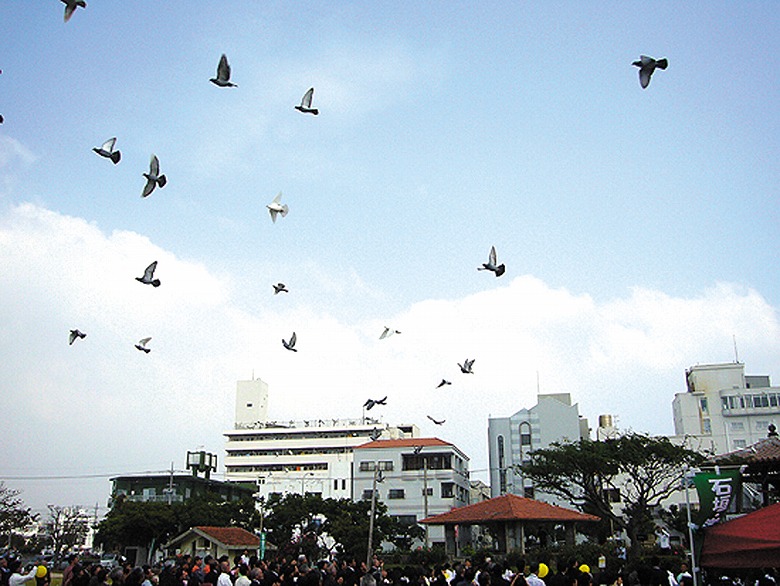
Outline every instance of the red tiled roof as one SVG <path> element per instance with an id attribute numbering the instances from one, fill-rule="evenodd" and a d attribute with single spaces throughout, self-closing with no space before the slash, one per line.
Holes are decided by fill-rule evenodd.
<path id="1" fill-rule="evenodd" d="M 737 459 L 741 459 L 748 463 L 755 462 L 776 462 L 780 461 L 780 437 L 773 436 L 761 440 L 747 447 L 725 454 L 713 457 L 710 461 L 715 463 Z"/>
<path id="2" fill-rule="evenodd" d="M 242 528 L 232 527 L 199 526 L 192 528 L 204 534 L 210 538 L 227 546 L 238 547 L 258 548 L 260 541 L 258 536 Z"/>
<path id="3" fill-rule="evenodd" d="M 419 522 L 434 525 L 444 524 L 475 523 L 484 523 L 494 521 L 530 521 L 595 522 L 600 520 L 598 517 L 573 510 L 548 504 L 541 501 L 526 498 L 511 494 L 507 494 L 470 505 L 453 509 L 448 512 L 423 519 Z"/>
<path id="4" fill-rule="evenodd" d="M 451 446 L 453 445 L 438 438 L 405 438 L 403 439 L 398 439 L 376 440 L 357 446 L 353 449 L 374 448 L 412 448 L 420 446 L 424 447 L 431 446 Z"/>

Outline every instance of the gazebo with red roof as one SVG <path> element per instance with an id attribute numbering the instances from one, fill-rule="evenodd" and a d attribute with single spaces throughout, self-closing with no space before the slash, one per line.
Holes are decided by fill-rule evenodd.
<path id="1" fill-rule="evenodd" d="M 544 529 L 550 534 L 556 525 L 564 525 L 567 544 L 573 545 L 577 524 L 598 522 L 600 518 L 592 515 L 511 494 L 506 494 L 501 496 L 463 507 L 453 509 L 446 513 L 429 517 L 419 522 L 424 524 L 445 526 L 445 548 L 447 553 L 458 555 L 455 536 L 457 527 L 469 527 L 473 525 L 480 525 L 488 528 L 498 541 L 498 550 L 505 553 L 515 549 L 525 554 L 526 535 Z"/>
<path id="2" fill-rule="evenodd" d="M 260 545 L 260 537 L 242 528 L 237 527 L 195 526 L 169 541 L 163 548 L 188 554 L 202 556 L 211 555 L 216 558 L 226 555 L 232 560 L 235 555 L 239 555 L 245 550 L 256 552 Z"/>

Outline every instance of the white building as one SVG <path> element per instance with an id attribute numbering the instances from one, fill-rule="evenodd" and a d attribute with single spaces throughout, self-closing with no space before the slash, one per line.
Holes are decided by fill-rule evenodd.
<path id="1" fill-rule="evenodd" d="M 391 426 L 371 418 L 291 421 L 267 421 L 268 385 L 259 379 L 251 381 L 239 381 L 237 385 L 235 428 L 226 432 L 225 480 L 236 482 L 257 482 L 259 495 L 266 498 L 272 493 L 318 494 L 325 498 L 354 498 L 353 475 L 353 449 L 375 437 L 400 438 L 419 436 L 419 430 L 415 425 Z"/>
<path id="2" fill-rule="evenodd" d="M 371 441 L 355 448 L 355 499 L 371 499 L 375 473 L 381 473 L 381 481 L 376 484 L 377 498 L 387 506 L 389 515 L 407 524 L 413 524 L 426 517 L 442 513 L 469 504 L 470 485 L 469 480 L 468 457 L 454 445 L 437 438 L 408 438 Z M 443 527 L 430 527 L 428 535 L 428 545 L 444 544 L 445 539 Z"/>
<path id="3" fill-rule="evenodd" d="M 672 404 L 673 410 L 675 433 L 689 448 L 714 454 L 722 454 L 743 448 L 765 438 L 770 423 L 780 424 L 780 387 L 771 386 L 769 376 L 752 376 L 744 374 L 744 363 L 730 363 L 692 366 L 686 372 L 687 392 L 676 394 Z"/>
<path id="4" fill-rule="evenodd" d="M 508 493 L 558 504 L 557 500 L 550 496 L 536 492 L 531 481 L 522 477 L 518 467 L 528 460 L 530 452 L 534 450 L 547 447 L 554 442 L 575 442 L 589 437 L 588 420 L 580 417 L 577 404 L 572 405 L 570 394 L 566 393 L 538 394 L 537 404 L 529 409 L 522 409 L 509 417 L 501 418 L 489 418 L 488 423 L 488 451 L 489 457 L 491 496 L 495 497 Z"/>

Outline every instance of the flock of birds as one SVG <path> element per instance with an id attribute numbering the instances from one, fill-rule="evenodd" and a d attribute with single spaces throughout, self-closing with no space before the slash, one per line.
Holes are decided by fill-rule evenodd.
<path id="1" fill-rule="evenodd" d="M 668 60 L 642 56 L 631 64 L 638 68 L 640 86 L 644 89 L 648 87 L 653 73 L 658 69 L 665 70 L 668 66 Z M 148 173 L 142 173 L 146 180 L 140 197 L 145 198 L 152 194 L 156 188 L 163 188 L 167 182 L 166 176 L 160 172 L 160 163 L 156 155 L 152 154 Z M 208 81 L 221 88 L 234 88 L 239 86 L 231 81 L 231 69 L 227 56 L 222 53 L 217 66 L 216 75 Z M 106 140 L 101 146 L 91 149 L 98 155 L 118 164 L 121 159 L 121 153 L 116 148 L 116 136 Z M 495 246 L 491 246 L 487 261 L 476 270 L 492 272 L 496 278 L 502 276 L 506 269 L 505 264 L 498 264 Z M 305 92 L 299 104 L 293 107 L 303 114 L 319 115 L 319 109 L 312 106 L 314 91 L 313 86 Z M 267 206 L 272 222 L 276 222 L 278 216 L 286 217 L 289 211 L 288 205 L 281 203 L 282 193 L 280 192 Z M 145 268 L 143 276 L 134 278 L 139 282 L 156 288 L 161 285 L 160 279 L 154 277 L 158 261 L 154 261 Z M 65 4 L 64 21 L 68 22 L 78 8 L 86 8 L 86 2 L 82 0 L 60 0 Z M 297 334 L 294 330 L 288 340 L 282 339 L 282 346 L 289 351 L 296 352 Z M 457 365 L 463 374 L 474 374 L 473 367 L 475 359 L 467 359 Z M 367 411 L 378 405 L 386 405 L 387 397 L 380 399 L 368 399 L 362 407 Z M 134 347 L 147 355 L 152 350 L 146 345 L 151 341 L 152 337 L 144 337 Z M 69 335 L 70 346 L 77 340 L 86 338 L 86 334 L 78 329 L 72 329 Z M 378 339 L 383 340 L 402 332 L 386 326 Z M 274 295 L 290 292 L 283 282 L 272 285 Z M 428 419 L 436 425 L 443 425 L 446 420 L 427 415 Z M 453 383 L 443 378 L 436 388 L 440 388 Z M 0 114 L 0 124 L 4 121 Z"/>

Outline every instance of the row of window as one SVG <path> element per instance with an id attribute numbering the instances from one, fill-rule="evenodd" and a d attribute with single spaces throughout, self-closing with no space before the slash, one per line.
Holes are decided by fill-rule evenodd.
<path id="1" fill-rule="evenodd" d="M 440 484 L 440 498 L 455 498 L 456 485 L 452 482 L 444 482 Z M 406 490 L 401 488 L 402 489 L 389 489 L 387 493 L 388 500 L 406 499 Z M 433 496 L 433 487 L 421 488 L 421 493 L 424 497 L 427 491 L 427 496 Z M 363 499 L 367 500 L 372 498 L 372 489 L 365 489 L 362 494 Z M 378 489 L 377 494 L 377 498 L 380 498 L 380 492 Z M 461 489 L 461 487 L 456 488 Z"/>
<path id="2" fill-rule="evenodd" d="M 286 472 L 328 470 L 328 463 L 316 463 L 314 464 L 275 464 L 253 465 L 234 465 L 226 466 L 226 473 L 268 472 Z"/>
<path id="3" fill-rule="evenodd" d="M 776 408 L 780 406 L 780 393 L 763 393 L 752 395 L 733 395 L 721 397 L 723 410 L 760 408 Z"/>

